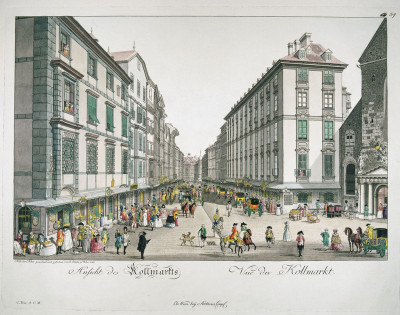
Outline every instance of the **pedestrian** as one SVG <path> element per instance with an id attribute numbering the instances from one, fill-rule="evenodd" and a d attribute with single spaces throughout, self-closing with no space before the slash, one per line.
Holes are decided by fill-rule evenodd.
<path id="1" fill-rule="evenodd" d="M 62 253 L 61 251 L 64 239 L 65 234 L 63 232 L 60 226 L 58 229 L 57 236 L 57 240 L 56 242 L 57 246 L 57 250 L 56 254 L 60 254 Z"/>
<path id="2" fill-rule="evenodd" d="M 130 243 L 129 236 L 127 229 L 127 227 L 124 227 L 124 232 L 122 237 L 123 237 L 124 254 L 125 255 L 126 255 L 126 251 L 127 247 Z"/>
<path id="3" fill-rule="evenodd" d="M 79 230 L 77 226 L 75 226 L 72 228 L 71 235 L 72 235 L 73 247 L 76 248 L 78 247 L 78 240 Z"/>
<path id="4" fill-rule="evenodd" d="M 232 208 L 231 201 L 229 200 L 226 207 L 227 215 L 229 218 L 232 210 Z"/>
<path id="5" fill-rule="evenodd" d="M 296 239 L 298 252 L 299 252 L 299 256 L 297 257 L 301 257 L 302 255 L 302 251 L 304 250 L 305 240 L 304 236 L 303 231 L 300 231 L 296 234 L 298 235 Z"/>
<path id="6" fill-rule="evenodd" d="M 90 251 L 91 240 L 93 236 L 93 232 L 90 226 L 86 226 L 85 229 L 83 243 L 83 247 L 82 245 L 83 252 L 89 253 Z"/>
<path id="7" fill-rule="evenodd" d="M 319 198 L 316 202 L 316 206 L 317 214 L 319 214 L 319 212 L 321 209 L 321 207 L 319 201 L 320 201 Z"/>
<path id="8" fill-rule="evenodd" d="M 103 251 L 105 251 L 108 246 L 108 242 L 110 238 L 110 236 L 108 230 L 106 226 L 105 227 L 104 225 L 103 230 L 101 234 L 101 240 L 103 244 Z"/>
<path id="9" fill-rule="evenodd" d="M 388 217 L 388 207 L 387 203 L 384 203 L 383 208 L 383 219 L 387 219 Z"/>
<path id="10" fill-rule="evenodd" d="M 377 218 L 380 219 L 384 218 L 383 217 L 383 207 L 382 203 L 379 203 L 377 214 Z"/>
<path id="11" fill-rule="evenodd" d="M 367 203 L 364 208 L 364 219 L 367 220 L 369 215 L 369 209 Z"/>
<path id="12" fill-rule="evenodd" d="M 366 232 L 365 232 L 368 236 L 368 238 L 372 239 L 373 237 L 373 233 L 374 227 L 370 225 L 372 224 L 366 224 L 367 228 L 366 226 Z"/>
<path id="13" fill-rule="evenodd" d="M 121 234 L 119 229 L 118 228 L 115 234 L 115 239 L 116 239 L 115 243 L 115 247 L 117 248 L 117 253 L 119 256 L 119 249 L 121 248 L 122 242 L 122 238 L 123 238 L 122 234 Z"/>
<path id="14" fill-rule="evenodd" d="M 178 217 L 179 215 L 178 210 L 175 206 L 174 212 L 173 210 L 173 215 L 175 223 L 175 226 L 178 226 Z"/>
<path id="15" fill-rule="evenodd" d="M 198 236 L 200 236 L 201 244 L 200 246 L 201 248 L 204 247 L 207 236 L 206 235 L 206 229 L 204 224 L 202 224 L 202 225 L 198 232 Z"/>
<path id="16" fill-rule="evenodd" d="M 283 242 L 284 240 L 286 242 L 291 241 L 291 236 L 289 228 L 289 222 L 287 221 L 286 220 L 285 224 L 283 236 Z"/>
<path id="17" fill-rule="evenodd" d="M 15 255 L 20 256 L 18 255 L 23 255 L 22 246 L 21 247 L 22 239 L 22 233 L 21 229 L 17 235 L 16 239 L 15 239 L 13 244 L 14 254 Z"/>
<path id="18" fill-rule="evenodd" d="M 85 227 L 83 222 L 80 222 L 78 225 L 78 247 L 82 247 L 83 249 L 83 241 L 85 237 Z"/>
<path id="19" fill-rule="evenodd" d="M 274 235 L 272 230 L 272 226 L 268 226 L 265 233 L 266 237 L 267 247 L 271 248 L 271 244 L 273 243 Z"/>
<path id="20" fill-rule="evenodd" d="M 145 238 L 146 232 L 143 231 L 139 237 L 139 240 L 137 249 L 141 254 L 141 259 L 144 259 L 144 255 L 145 249 L 147 245 L 150 241 L 150 239 L 148 240 L 146 240 L 146 236 Z"/>
<path id="21" fill-rule="evenodd" d="M 326 200 L 324 206 L 324 211 L 323 215 L 327 215 L 328 207 L 328 203 Z"/>
<path id="22" fill-rule="evenodd" d="M 100 235 L 98 231 L 96 230 L 91 241 L 90 247 L 90 251 L 93 253 L 101 253 L 103 250 L 104 246 L 100 238 Z"/>
<path id="23" fill-rule="evenodd" d="M 328 250 L 329 248 L 329 236 L 330 238 L 327 227 L 325 230 L 325 231 L 320 234 L 322 236 L 322 240 L 325 250 Z"/>
<path id="24" fill-rule="evenodd" d="M 341 239 L 338 233 L 338 230 L 334 228 L 333 233 L 331 240 L 331 249 L 337 251 L 342 249 Z"/>

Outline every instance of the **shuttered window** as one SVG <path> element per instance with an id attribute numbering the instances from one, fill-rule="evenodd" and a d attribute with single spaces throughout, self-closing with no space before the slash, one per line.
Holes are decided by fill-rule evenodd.
<path id="1" fill-rule="evenodd" d="M 95 125 L 100 123 L 97 117 L 97 99 L 91 95 L 89 93 L 88 95 L 88 122 Z"/>
<path id="2" fill-rule="evenodd" d="M 113 131 L 115 127 L 114 128 L 113 119 L 113 108 L 111 106 L 107 106 L 106 109 L 107 126 L 106 129 L 109 131 Z"/>

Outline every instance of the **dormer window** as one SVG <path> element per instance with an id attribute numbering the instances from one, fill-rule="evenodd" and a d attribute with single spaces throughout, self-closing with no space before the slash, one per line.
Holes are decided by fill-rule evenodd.
<path id="1" fill-rule="evenodd" d="M 332 51 L 328 49 L 322 54 L 322 58 L 325 60 L 323 61 L 331 61 L 332 53 Z"/>
<path id="2" fill-rule="evenodd" d="M 299 59 L 305 59 L 306 55 L 305 50 L 304 49 L 300 49 L 299 52 Z"/>
<path id="3" fill-rule="evenodd" d="M 326 58 L 327 61 L 331 61 L 331 53 L 327 53 Z"/>

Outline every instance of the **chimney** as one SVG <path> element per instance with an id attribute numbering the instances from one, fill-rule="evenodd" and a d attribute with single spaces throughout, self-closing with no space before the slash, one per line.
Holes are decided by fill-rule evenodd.
<path id="1" fill-rule="evenodd" d="M 304 47 L 310 44 L 311 42 L 311 33 L 304 33 L 302 37 L 300 39 L 301 47 Z"/>
<path id="2" fill-rule="evenodd" d="M 293 52 L 293 43 L 289 42 L 291 43 L 288 43 L 288 55 L 292 54 Z"/>
<path id="3" fill-rule="evenodd" d="M 294 43 L 294 52 L 297 52 L 300 48 L 300 41 L 299 40 L 295 40 Z"/>

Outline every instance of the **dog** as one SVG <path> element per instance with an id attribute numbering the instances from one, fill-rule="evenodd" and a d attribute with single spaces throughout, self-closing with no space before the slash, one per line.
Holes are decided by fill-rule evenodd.
<path id="1" fill-rule="evenodd" d="M 191 234 L 191 232 L 188 232 L 188 234 L 182 234 L 182 237 L 184 237 L 179 239 L 183 241 L 182 242 L 181 246 L 184 245 L 186 245 L 186 242 L 190 242 L 191 247 L 192 246 L 194 245 L 194 241 L 193 241 L 195 238 L 195 236 L 190 236 Z"/>

